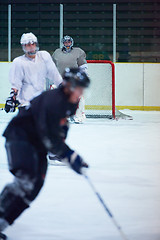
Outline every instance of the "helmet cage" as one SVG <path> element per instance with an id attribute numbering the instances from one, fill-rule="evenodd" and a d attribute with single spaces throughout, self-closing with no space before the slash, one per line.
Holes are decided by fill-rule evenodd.
<path id="1" fill-rule="evenodd" d="M 63 46 L 63 50 L 64 48 L 66 52 L 70 52 L 73 46 L 74 42 L 73 38 L 67 35 L 63 37 L 65 38 L 62 39 Z M 71 41 L 71 45 L 68 47 L 63 44 L 67 41 Z"/>
<path id="2" fill-rule="evenodd" d="M 36 54 L 39 50 L 39 46 L 38 42 L 28 42 L 28 44 L 31 43 L 31 44 L 35 43 L 36 45 L 36 47 L 34 52 L 28 51 L 26 49 L 26 44 L 22 44 L 22 48 L 25 54 L 27 54 L 31 56 Z"/>

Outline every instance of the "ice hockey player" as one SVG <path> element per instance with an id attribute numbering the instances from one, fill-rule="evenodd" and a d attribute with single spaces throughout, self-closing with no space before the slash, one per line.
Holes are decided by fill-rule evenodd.
<path id="1" fill-rule="evenodd" d="M 10 71 L 9 76 L 9 80 L 11 84 L 11 90 L 10 95 L 7 100 L 5 106 L 5 112 L 11 112 L 15 111 L 15 107 L 19 106 L 19 109 L 23 109 L 24 106 L 28 105 L 30 100 L 37 96 L 45 90 L 46 80 L 48 78 L 51 84 L 55 84 L 57 87 L 62 82 L 62 78 L 57 69 L 50 55 L 47 51 L 39 51 L 38 41 L 36 36 L 32 32 L 28 33 L 24 33 L 21 37 L 20 41 L 23 50 L 25 54 L 14 59 Z"/>
<path id="2" fill-rule="evenodd" d="M 70 68 L 75 67 L 79 67 L 84 71 L 87 73 L 87 66 L 86 55 L 84 51 L 80 48 L 76 47 L 73 47 L 74 42 L 72 37 L 71 37 L 67 35 L 62 39 L 63 46 L 62 48 L 56 49 L 52 56 L 53 60 L 57 67 L 61 75 L 63 74 L 65 68 L 69 67 Z M 85 120 L 85 105 L 84 96 L 81 96 L 80 99 L 79 103 L 75 116 L 72 118 L 73 122 L 78 123 L 83 123 Z"/>
<path id="3" fill-rule="evenodd" d="M 81 96 L 85 88 L 89 86 L 90 81 L 87 75 L 81 69 L 77 68 L 71 69 L 67 68 L 64 74 L 64 80 L 60 87 L 52 91 L 45 91 L 31 101 L 29 106 L 25 107 L 23 111 L 19 111 L 18 115 L 11 120 L 3 134 L 6 139 L 6 148 L 10 172 L 14 175 L 14 182 L 6 185 L 0 195 L 0 225 L 1 239 L 6 239 L 2 235 L 2 231 L 9 225 L 11 225 L 14 221 L 24 210 L 28 208 L 30 204 L 37 196 L 44 183 L 47 167 L 47 160 L 46 156 L 48 151 L 60 157 L 62 161 L 69 165 L 74 171 L 80 174 L 82 173 L 82 167 L 89 167 L 76 152 L 70 148 L 65 142 L 65 138 L 67 137 L 68 127 L 67 119 L 75 113 L 80 94 Z"/>

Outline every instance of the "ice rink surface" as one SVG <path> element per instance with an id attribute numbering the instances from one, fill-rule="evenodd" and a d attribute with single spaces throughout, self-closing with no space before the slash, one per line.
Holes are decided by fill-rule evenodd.
<path id="1" fill-rule="evenodd" d="M 72 124 L 67 141 L 72 148 L 77 150 L 89 164 L 90 168 L 87 173 L 109 208 L 127 236 L 129 240 L 160 240 L 160 112 L 152 112 L 126 111 L 123 112 L 133 116 L 134 120 L 121 120 L 117 121 L 101 119 L 88 119 L 84 125 L 76 125 Z M 30 208 L 23 213 L 12 226 L 5 231 L 10 240 L 120 240 L 121 238 L 117 230 L 99 202 L 84 177 L 77 174 L 67 167 L 63 166 L 56 166 L 48 165 L 48 172 L 45 184 L 37 199 L 33 202 Z M 0 140 L 0 190 L 2 190 L 5 184 L 12 181 L 12 175 L 8 172 L 6 155 L 4 145 L 4 139 L 1 135 Z M 7 114 L 3 111 L 0 111 L 0 134 L 2 134 L 9 120 L 13 117 L 12 113 Z"/>

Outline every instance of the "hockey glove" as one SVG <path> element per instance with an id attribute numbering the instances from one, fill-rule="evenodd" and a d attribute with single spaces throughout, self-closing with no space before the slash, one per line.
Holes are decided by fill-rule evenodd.
<path id="1" fill-rule="evenodd" d="M 5 108 L 4 108 L 7 113 L 10 112 L 15 112 L 15 108 L 20 104 L 18 100 L 16 100 L 17 93 L 13 90 L 11 90 L 10 95 L 7 99 L 6 101 Z"/>
<path id="2" fill-rule="evenodd" d="M 83 161 L 83 160 L 75 151 L 69 150 L 66 154 L 66 156 L 61 160 L 67 162 L 73 170 L 79 174 L 82 174 L 82 168 L 87 168 L 89 167 L 88 164 Z"/>

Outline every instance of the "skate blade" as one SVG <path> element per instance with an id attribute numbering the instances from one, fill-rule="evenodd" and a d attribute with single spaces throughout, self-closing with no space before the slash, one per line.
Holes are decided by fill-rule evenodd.
<path id="1" fill-rule="evenodd" d="M 54 166 L 66 166 L 64 163 L 56 160 L 48 160 L 48 164 Z"/>

